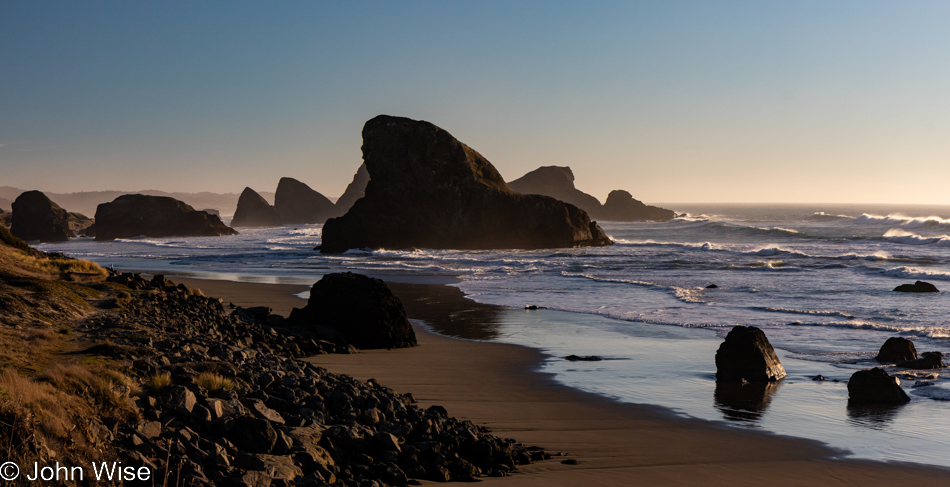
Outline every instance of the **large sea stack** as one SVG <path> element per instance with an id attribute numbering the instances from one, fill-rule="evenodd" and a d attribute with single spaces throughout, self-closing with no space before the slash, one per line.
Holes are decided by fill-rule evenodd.
<path id="1" fill-rule="evenodd" d="M 11 233 L 24 241 L 61 242 L 76 236 L 69 226 L 69 214 L 40 191 L 28 191 L 19 195 L 12 204 L 13 213 L 12 218 Z"/>
<path id="2" fill-rule="evenodd" d="M 355 202 L 364 196 L 366 187 L 370 179 L 369 173 L 366 168 L 366 164 L 362 163 L 358 169 L 354 177 L 336 203 L 336 216 L 345 215 Z"/>
<path id="3" fill-rule="evenodd" d="M 239 198 L 235 213 L 230 226 L 237 227 L 258 227 L 281 226 L 281 219 L 276 209 L 272 206 L 262 197 L 250 187 L 246 187 Z"/>
<path id="4" fill-rule="evenodd" d="M 213 236 L 238 234 L 233 229 L 223 224 L 218 217 L 195 209 L 181 201 L 170 197 L 131 194 L 121 196 L 109 203 L 99 204 L 96 214 L 96 240 L 102 241 L 139 236 L 156 237 L 185 236 Z"/>
<path id="5" fill-rule="evenodd" d="M 322 252 L 340 252 L 354 248 L 406 248 L 415 247 L 471 249 L 517 248 L 547 248 L 604 245 L 612 243 L 583 210 L 550 197 L 535 195 L 523 195 L 510 189 L 496 169 L 486 159 L 442 129 L 428 122 L 381 115 L 367 122 L 363 129 L 363 156 L 370 178 L 365 193 L 344 216 L 328 220 L 323 229 Z"/>
<path id="6" fill-rule="evenodd" d="M 334 203 L 320 193 L 312 189 L 307 185 L 293 178 L 283 177 L 279 182 L 275 196 L 274 208 L 278 213 L 280 220 L 283 224 L 302 224 L 323 223 L 329 218 L 336 215 Z"/>
<path id="7" fill-rule="evenodd" d="M 675 213 L 670 210 L 654 206 L 649 206 L 634 198 L 629 192 L 622 190 L 614 190 L 609 194 L 601 212 L 601 216 L 604 220 L 621 221 L 669 221 L 675 217 Z"/>
<path id="8" fill-rule="evenodd" d="M 581 208 L 594 218 L 599 214 L 602 205 L 596 197 L 576 189 L 574 183 L 575 179 L 572 168 L 559 166 L 545 166 L 532 171 L 517 179 L 508 183 L 511 189 L 524 194 L 535 194 L 549 196 Z"/>

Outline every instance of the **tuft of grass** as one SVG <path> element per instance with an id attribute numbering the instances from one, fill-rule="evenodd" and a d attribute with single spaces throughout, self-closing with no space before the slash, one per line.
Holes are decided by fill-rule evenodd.
<path id="1" fill-rule="evenodd" d="M 171 372 L 161 372 L 150 376 L 146 379 L 143 385 L 144 389 L 150 393 L 155 394 L 163 390 L 171 384 Z"/>
<path id="2" fill-rule="evenodd" d="M 196 380 L 197 385 L 207 390 L 212 395 L 219 393 L 225 390 L 234 390 L 234 385 L 233 381 L 219 374 L 209 372 L 205 372 L 198 375 Z"/>
<path id="3" fill-rule="evenodd" d="M 11 369 L 5 369 L 0 374 L 0 386 L 6 393 L 0 403 L 0 411 L 21 418 L 38 425 L 44 435 L 54 438 L 64 439 L 74 425 L 66 407 L 73 402 L 69 397 L 62 394 L 49 384 L 33 381 L 23 376 Z"/>

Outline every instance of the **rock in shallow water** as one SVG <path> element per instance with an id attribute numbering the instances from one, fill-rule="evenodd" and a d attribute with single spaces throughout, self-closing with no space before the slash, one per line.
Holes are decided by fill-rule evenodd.
<path id="1" fill-rule="evenodd" d="M 915 360 L 917 359 L 917 351 L 912 341 L 902 337 L 891 337 L 883 344 L 878 354 L 875 358 L 878 362 L 887 363 L 898 363 Z"/>
<path id="2" fill-rule="evenodd" d="M 927 293 L 935 293 L 939 292 L 935 285 L 922 281 L 917 281 L 913 284 L 903 284 L 897 287 L 892 291 L 897 292 Z"/>
<path id="3" fill-rule="evenodd" d="M 761 330 L 755 327 L 737 326 L 730 331 L 717 351 L 715 359 L 717 367 L 716 381 L 730 382 L 755 381 L 774 381 L 786 377 L 786 372 L 765 335 Z"/>
<path id="4" fill-rule="evenodd" d="M 854 373 L 848 383 L 849 400 L 856 403 L 905 403 L 911 401 L 899 384 L 899 380 L 890 376 L 882 368 L 874 368 L 869 370 L 863 370 Z"/>

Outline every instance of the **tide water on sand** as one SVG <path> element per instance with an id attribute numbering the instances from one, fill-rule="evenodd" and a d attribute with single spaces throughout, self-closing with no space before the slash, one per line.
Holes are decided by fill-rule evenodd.
<path id="1" fill-rule="evenodd" d="M 917 462 L 950 466 L 950 384 L 941 373 L 895 370 L 913 401 L 906 406 L 884 409 L 848 408 L 845 382 L 855 370 L 874 366 L 873 356 L 888 337 L 898 335 L 913 339 L 919 351 L 950 351 L 950 300 L 945 293 L 923 295 L 893 293 L 894 286 L 922 279 L 950 289 L 950 207 L 732 206 L 670 205 L 687 215 L 666 223 L 601 223 L 617 244 L 612 247 L 523 251 L 351 251 L 341 255 L 321 255 L 311 249 L 319 243 L 320 225 L 242 230 L 242 235 L 229 237 L 140 239 L 98 242 L 86 238 L 38 247 L 121 269 L 149 270 L 206 278 L 310 285 L 324 273 L 352 270 L 403 282 L 451 282 L 477 302 L 498 305 L 479 315 L 484 323 L 475 330 L 431 322 L 434 331 L 469 338 L 515 343 L 542 349 L 552 357 L 542 367 L 568 385 L 625 401 L 663 405 L 680 413 L 732 425 L 821 440 L 861 458 Z M 776 348 L 789 376 L 778 384 L 736 391 L 715 387 L 713 355 L 726 331 L 736 324 L 760 326 Z M 570 362 L 562 359 L 569 354 L 602 356 L 599 362 Z M 534 311 L 523 310 L 529 304 L 547 308 Z M 826 381 L 810 380 L 820 374 Z"/>

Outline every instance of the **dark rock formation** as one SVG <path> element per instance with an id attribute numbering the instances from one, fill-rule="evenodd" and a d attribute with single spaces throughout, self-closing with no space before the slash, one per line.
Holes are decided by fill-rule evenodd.
<path id="1" fill-rule="evenodd" d="M 912 284 L 903 284 L 896 287 L 893 291 L 896 292 L 929 293 L 935 293 L 940 291 L 933 284 L 919 280 Z"/>
<path id="2" fill-rule="evenodd" d="M 336 216 L 341 216 L 347 213 L 352 206 L 356 201 L 364 196 L 367 185 L 370 179 L 370 176 L 365 163 L 362 163 L 351 182 L 336 202 Z"/>
<path id="3" fill-rule="evenodd" d="M 414 247 L 471 249 L 568 247 L 611 244 L 609 240 L 583 210 L 550 197 L 518 194 L 510 189 L 496 169 L 479 154 L 431 123 L 381 115 L 367 122 L 363 130 L 363 153 L 366 167 L 371 177 L 363 198 L 359 199 L 344 216 L 328 220 L 323 229 L 323 252 L 340 252 L 354 248 L 409 248 Z"/>
<path id="4" fill-rule="evenodd" d="M 203 211 L 211 215 L 220 217 L 220 211 L 216 209 L 210 208 L 206 208 L 199 211 Z"/>
<path id="5" fill-rule="evenodd" d="M 552 166 L 544 166 L 526 174 L 522 177 L 508 183 L 509 187 L 513 190 L 525 194 L 533 194 L 549 196 L 581 208 L 594 218 L 601 212 L 602 205 L 596 197 L 576 189 L 574 183 L 575 177 L 570 167 Z"/>
<path id="6" fill-rule="evenodd" d="M 69 220 L 69 214 L 46 196 L 42 191 L 28 191 L 19 195 L 12 204 L 13 210 L 11 233 L 25 241 L 56 242 L 66 241 L 71 237 L 75 237 L 75 233 L 70 229 Z"/>
<path id="7" fill-rule="evenodd" d="M 120 196 L 112 202 L 99 205 L 96 214 L 96 240 L 102 241 L 139 236 L 156 237 L 185 236 L 213 236 L 238 234 L 233 229 L 223 224 L 219 218 L 202 211 L 197 211 L 187 204 L 170 197 L 152 196 L 133 194 Z"/>
<path id="8" fill-rule="evenodd" d="M 279 215 L 281 222 L 285 224 L 300 224 L 323 223 L 329 218 L 335 215 L 335 205 L 327 198 L 307 185 L 293 178 L 284 177 L 280 179 L 276 192 L 274 207 Z"/>
<path id="9" fill-rule="evenodd" d="M 297 326 L 329 327 L 338 330 L 349 344 L 362 349 L 411 347 L 417 344 L 415 335 L 409 323 L 401 301 L 390 290 L 383 281 L 358 274 L 347 272 L 326 275 L 312 287 L 309 300 L 306 307 L 291 314 L 290 320 Z"/>
<path id="10" fill-rule="evenodd" d="M 251 188 L 246 187 L 242 193 L 238 201 L 234 216 L 231 222 L 231 226 L 236 227 L 256 227 L 281 226 L 281 219 L 276 209 L 267 202 L 267 201 Z"/>
<path id="11" fill-rule="evenodd" d="M 907 395 L 900 386 L 898 379 L 890 376 L 881 368 L 874 368 L 869 370 L 863 370 L 854 373 L 848 383 L 849 401 L 856 403 L 905 403 L 911 401 Z"/>
<path id="12" fill-rule="evenodd" d="M 716 353 L 715 360 L 717 368 L 716 381 L 731 382 L 740 382 L 744 380 L 749 382 L 764 381 L 775 381 L 785 377 L 786 373 L 778 358 L 763 332 L 756 327 L 736 326 L 728 334 Z"/>
<path id="13" fill-rule="evenodd" d="M 649 206 L 634 198 L 629 192 L 621 190 L 614 190 L 609 194 L 599 217 L 605 220 L 622 221 L 668 221 L 674 218 L 675 214 L 673 211 L 653 206 Z"/>
<path id="14" fill-rule="evenodd" d="M 883 363 L 898 363 L 916 360 L 918 358 L 916 349 L 913 342 L 905 338 L 899 337 L 891 337 L 884 343 L 875 359 L 876 360 Z"/>
<path id="15" fill-rule="evenodd" d="M 596 355 L 586 356 L 580 356 L 572 354 L 565 357 L 565 360 L 570 361 L 601 361 L 604 359 Z"/>
<path id="16" fill-rule="evenodd" d="M 92 235 L 88 234 L 88 229 L 94 225 L 94 220 L 80 213 L 70 212 L 67 215 L 67 222 L 70 230 L 76 235 L 94 236 L 94 229 Z"/>
<path id="17" fill-rule="evenodd" d="M 920 358 L 899 363 L 898 365 L 905 368 L 925 370 L 945 368 L 947 365 L 942 361 L 943 354 L 940 352 L 923 352 Z"/>

